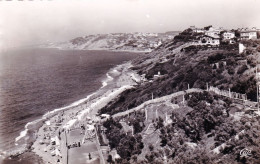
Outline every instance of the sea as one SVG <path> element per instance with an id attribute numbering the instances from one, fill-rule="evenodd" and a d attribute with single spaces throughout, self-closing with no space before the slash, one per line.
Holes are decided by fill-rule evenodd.
<path id="1" fill-rule="evenodd" d="M 65 50 L 41 48 L 25 48 L 21 49 L 13 49 L 0 52 L 0 164 L 21 164 L 42 163 L 41 159 L 31 152 L 27 152 L 12 158 L 4 158 L 5 156 L 26 150 L 25 144 L 17 144 L 15 141 L 21 137 L 25 137 L 27 134 L 24 127 L 29 123 L 41 118 L 46 113 L 59 108 L 65 107 L 75 102 L 85 98 L 99 89 L 107 78 L 107 74 L 109 70 L 118 65 L 138 57 L 141 54 L 128 52 L 119 52 L 99 50 Z"/>

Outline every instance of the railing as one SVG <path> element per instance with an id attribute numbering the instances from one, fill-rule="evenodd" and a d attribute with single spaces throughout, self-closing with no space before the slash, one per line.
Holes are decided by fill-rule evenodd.
<path id="1" fill-rule="evenodd" d="M 247 100 L 247 98 L 246 94 L 236 93 L 237 92 L 232 92 L 229 90 L 230 91 L 223 90 L 219 90 L 221 89 L 211 86 L 210 86 L 208 90 L 209 91 L 211 91 L 215 93 L 216 94 L 227 97 L 234 99 Z"/>
<path id="2" fill-rule="evenodd" d="M 243 104 L 251 108 L 256 109 L 253 107 L 255 104 L 256 103 L 248 100 L 246 94 L 243 94 L 229 91 L 223 90 L 220 89 L 212 86 L 211 86 L 207 89 L 209 90 L 205 90 L 198 88 L 191 88 L 187 90 L 183 91 L 176 92 L 172 94 L 168 95 L 158 98 L 150 100 L 147 101 L 136 107 L 126 111 L 114 114 L 112 117 L 115 118 L 122 116 L 127 115 L 133 112 L 143 109 L 148 105 L 152 104 L 166 101 L 172 99 L 172 98 L 184 95 L 188 93 L 199 92 L 208 91 L 209 92 L 213 92 L 218 95 L 227 97 L 232 99 L 235 100 L 241 101 Z M 103 119 L 102 121 L 104 121 Z"/>
<path id="3" fill-rule="evenodd" d="M 192 88 L 185 91 L 182 91 L 176 92 L 172 94 L 164 96 L 159 98 L 154 98 L 156 99 L 149 100 L 136 107 L 126 111 L 115 114 L 112 117 L 114 118 L 126 115 L 128 115 L 128 114 L 133 112 L 136 111 L 143 109 L 148 105 L 156 103 L 163 102 L 169 100 L 173 99 L 172 98 L 184 95 L 187 93 L 197 92 L 201 92 L 204 90 L 197 88 Z"/>

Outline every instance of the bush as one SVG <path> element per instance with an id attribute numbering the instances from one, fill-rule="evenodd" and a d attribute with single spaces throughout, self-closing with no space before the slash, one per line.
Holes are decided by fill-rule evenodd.
<path id="1" fill-rule="evenodd" d="M 224 54 L 218 53 L 215 55 L 209 56 L 207 60 L 208 62 L 208 63 L 212 64 L 217 62 L 221 60 L 226 58 L 226 56 Z"/>
<path id="2" fill-rule="evenodd" d="M 142 139 L 141 135 L 137 135 L 139 136 L 127 136 L 121 139 L 118 145 L 118 147 L 116 147 L 116 149 L 121 158 L 125 159 L 130 160 L 131 156 L 136 154 L 140 154 L 141 153 L 144 146 L 143 147 Z"/>
<path id="3" fill-rule="evenodd" d="M 242 74 L 248 69 L 247 65 L 243 65 L 238 69 L 237 74 Z"/>
<path id="4" fill-rule="evenodd" d="M 232 75 L 235 73 L 234 68 L 229 66 L 227 69 L 229 74 Z"/>

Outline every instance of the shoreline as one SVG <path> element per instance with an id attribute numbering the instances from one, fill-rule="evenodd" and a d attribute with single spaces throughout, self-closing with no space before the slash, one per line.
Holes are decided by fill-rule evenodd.
<path id="1" fill-rule="evenodd" d="M 85 123 L 87 118 L 91 118 L 93 123 L 98 117 L 97 116 L 99 110 L 125 90 L 131 88 L 136 84 L 132 77 L 135 72 L 129 69 L 132 65 L 131 66 L 131 61 L 123 64 L 115 66 L 107 72 L 107 78 L 102 82 L 102 86 L 95 92 L 82 99 L 75 102 L 68 106 L 56 109 L 43 115 L 42 118 L 26 124 L 26 129 L 20 133 L 20 136 L 16 137 L 18 143 L 20 139 L 22 139 L 29 134 L 30 138 L 29 145 L 31 144 L 27 150 L 23 152 L 17 154 L 12 157 L 18 156 L 26 152 L 32 152 L 39 156 L 45 163 L 56 163 L 57 159 L 61 160 L 61 158 L 56 155 L 58 154 L 64 154 L 64 149 L 61 145 L 64 147 L 64 140 L 64 131 L 72 128 L 78 127 L 81 123 Z M 50 146 L 52 141 L 58 134 L 60 138 L 60 144 L 55 146 Z M 56 150 L 56 154 L 54 157 L 52 152 Z M 97 143 L 91 141 L 89 144 Z M 45 129 L 49 128 L 49 130 Z M 98 154 L 96 157 L 98 158 Z"/>
<path id="2" fill-rule="evenodd" d="M 153 51 L 155 49 L 147 50 L 125 50 L 109 49 L 104 48 L 102 49 L 103 48 L 89 49 L 84 49 L 70 48 L 54 47 L 39 47 L 37 48 L 50 49 L 55 49 L 63 51 L 71 50 L 70 51 L 76 50 L 79 51 L 103 51 L 118 52 L 122 52 L 137 53 L 149 53 Z"/>

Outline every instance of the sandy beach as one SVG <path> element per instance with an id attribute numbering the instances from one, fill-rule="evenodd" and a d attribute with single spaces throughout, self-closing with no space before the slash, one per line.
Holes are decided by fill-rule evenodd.
<path id="1" fill-rule="evenodd" d="M 99 122 L 100 118 L 97 114 L 99 110 L 124 91 L 133 87 L 140 78 L 138 74 L 128 68 L 133 65 L 130 62 L 117 66 L 109 71 L 107 74 L 107 79 L 103 81 L 103 86 L 97 91 L 89 96 L 80 103 L 75 106 L 61 110 L 51 112 L 43 117 L 46 117 L 43 125 L 39 129 L 36 135 L 36 140 L 32 146 L 32 151 L 41 157 L 45 163 L 102 163 L 106 161 L 101 154 L 100 146 L 98 143 L 96 135 L 95 123 Z"/>

